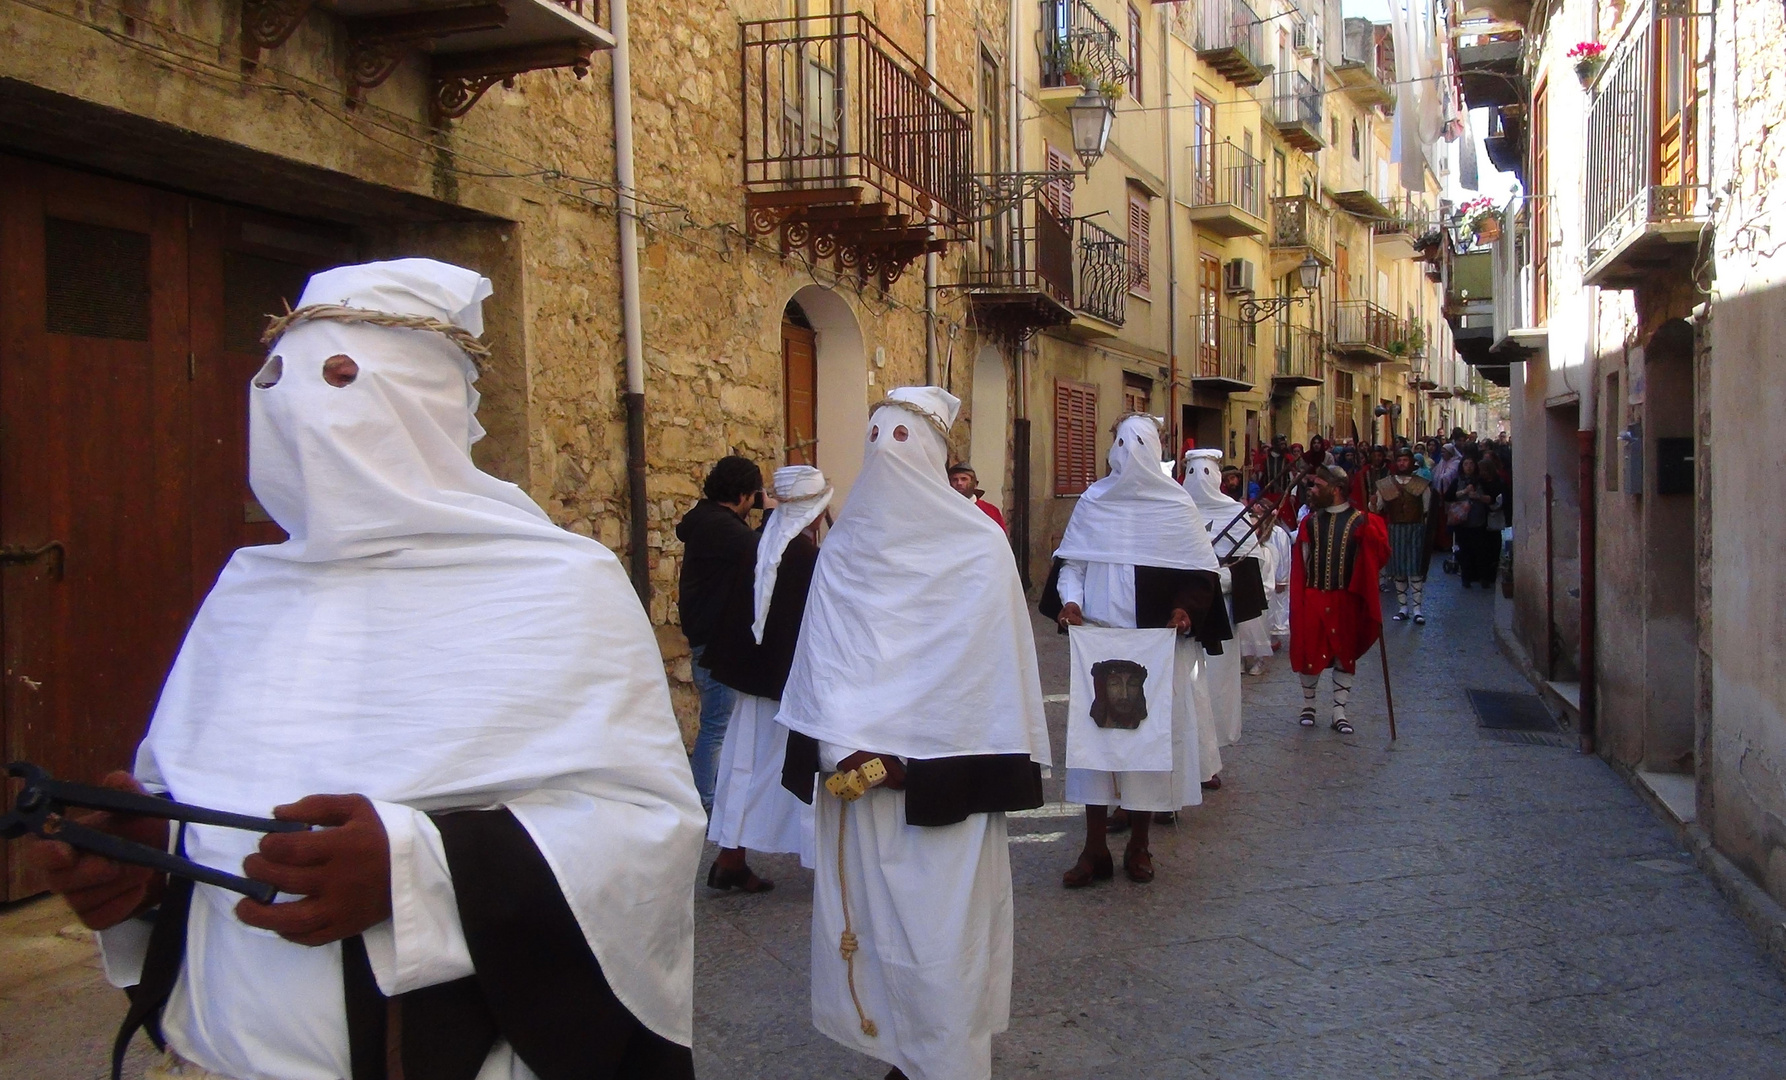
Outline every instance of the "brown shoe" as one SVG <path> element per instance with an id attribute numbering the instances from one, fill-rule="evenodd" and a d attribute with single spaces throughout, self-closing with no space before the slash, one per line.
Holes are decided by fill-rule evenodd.
<path id="1" fill-rule="evenodd" d="M 1073 889 L 1084 888 L 1099 880 L 1111 880 L 1113 876 L 1113 860 L 1111 855 L 1107 852 L 1095 861 L 1082 855 L 1074 866 L 1063 874 L 1062 883 L 1064 888 Z"/>
<path id="2" fill-rule="evenodd" d="M 1219 774 L 1215 774 L 1208 780 L 1201 782 L 1200 786 L 1202 790 L 1212 791 L 1219 790 L 1222 786 L 1222 781 Z"/>
<path id="3" fill-rule="evenodd" d="M 1131 848 L 1125 850 L 1123 863 L 1126 875 L 1133 883 L 1150 883 L 1154 878 L 1155 874 L 1150 852 L 1144 849 Z"/>
<path id="4" fill-rule="evenodd" d="M 736 888 L 748 894 L 762 893 L 773 890 L 774 884 L 773 880 L 759 878 L 747 865 L 734 870 L 723 869 L 717 861 L 710 868 L 706 881 L 708 887 L 724 892 Z"/>

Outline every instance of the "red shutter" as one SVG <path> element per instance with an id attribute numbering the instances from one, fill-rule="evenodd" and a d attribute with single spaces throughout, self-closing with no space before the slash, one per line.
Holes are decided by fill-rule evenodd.
<path id="1" fill-rule="evenodd" d="M 1071 495 L 1083 492 L 1096 478 L 1097 423 L 1096 412 L 1097 389 L 1094 385 L 1056 380 L 1055 436 L 1055 476 L 1054 491 L 1056 495 Z"/>
<path id="2" fill-rule="evenodd" d="M 1128 252 L 1131 291 L 1143 297 L 1150 294 L 1150 205 L 1145 197 L 1131 195 L 1129 206 L 1129 223 Z"/>

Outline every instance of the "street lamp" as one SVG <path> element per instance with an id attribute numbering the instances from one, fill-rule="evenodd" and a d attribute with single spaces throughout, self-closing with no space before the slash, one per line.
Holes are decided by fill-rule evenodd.
<path id="1" fill-rule="evenodd" d="M 1087 85 L 1079 97 L 1066 110 L 1069 115 L 1075 151 L 1087 171 L 1104 155 L 1115 114 L 1115 103 L 1097 88 Z"/>
<path id="2" fill-rule="evenodd" d="M 1320 263 L 1311 253 L 1297 267 L 1298 282 L 1303 294 L 1268 298 L 1261 300 L 1250 297 L 1239 304 L 1239 320 L 1250 327 L 1278 315 L 1296 303 L 1312 295 L 1319 286 L 1322 267 Z"/>

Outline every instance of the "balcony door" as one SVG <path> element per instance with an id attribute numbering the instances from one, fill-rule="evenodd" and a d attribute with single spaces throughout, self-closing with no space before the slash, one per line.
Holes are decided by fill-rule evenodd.
<path id="1" fill-rule="evenodd" d="M 1201 96 L 1194 99 L 1192 118 L 1193 124 L 1192 168 L 1193 202 L 1197 205 L 1209 205 L 1218 202 L 1216 188 L 1216 161 L 1215 108 L 1213 103 Z"/>
<path id="2" fill-rule="evenodd" d="M 1199 259 L 1198 314 L 1198 356 L 1197 375 L 1203 377 L 1215 377 L 1220 375 L 1220 339 L 1219 312 L 1222 282 L 1220 259 L 1205 252 Z"/>
<path id="3" fill-rule="evenodd" d="M 817 350 L 816 335 L 797 304 L 790 303 L 782 321 L 782 339 L 784 395 L 785 464 L 817 465 Z"/>
<path id="4" fill-rule="evenodd" d="M 1658 21 L 1656 32 L 1657 121 L 1656 166 L 1656 186 L 1679 189 L 1691 187 L 1697 183 L 1695 116 L 1697 101 L 1692 69 L 1696 45 L 1692 18 L 1663 18 Z"/>

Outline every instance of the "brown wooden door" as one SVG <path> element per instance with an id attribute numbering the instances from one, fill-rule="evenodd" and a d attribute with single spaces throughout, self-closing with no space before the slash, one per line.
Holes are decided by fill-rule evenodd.
<path id="1" fill-rule="evenodd" d="M 340 259 L 339 238 L 305 225 L 254 216 L 158 190 L 0 156 L 0 544 L 26 551 L 57 543 L 61 554 L 0 564 L 0 747 L 5 760 L 31 760 L 61 777 L 87 781 L 128 766 L 193 611 L 236 546 L 281 540 L 283 534 L 252 506 L 246 483 L 246 384 L 263 357 L 257 338 L 265 313 L 280 311 L 310 271 Z M 0 860 L 0 901 L 29 895 L 41 888 L 22 871 L 15 844 L 5 844 Z M 246 251 L 282 265 L 278 274 L 239 257 Z"/>
<path id="2" fill-rule="evenodd" d="M 785 452 L 787 464 L 817 465 L 816 405 L 816 334 L 812 331 L 784 319 L 782 327 L 784 390 Z"/>
<path id="3" fill-rule="evenodd" d="M 1221 329 L 1219 322 L 1220 301 L 1222 284 L 1220 259 L 1206 253 L 1199 256 L 1199 273 L 1197 317 L 1198 321 L 1198 347 L 1197 376 L 1214 377 L 1221 375 L 1220 365 Z"/>
<path id="4" fill-rule="evenodd" d="M 1664 18 L 1658 20 L 1655 34 L 1656 110 L 1657 137 L 1655 170 L 1657 186 L 1685 189 L 1697 183 L 1694 122 L 1697 102 L 1691 66 L 1696 48 L 1692 18 Z"/>

